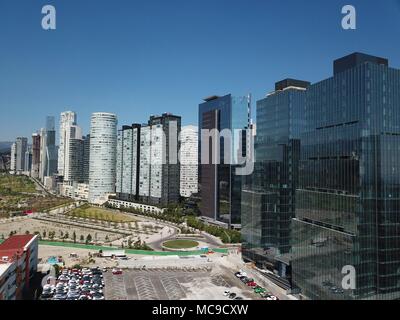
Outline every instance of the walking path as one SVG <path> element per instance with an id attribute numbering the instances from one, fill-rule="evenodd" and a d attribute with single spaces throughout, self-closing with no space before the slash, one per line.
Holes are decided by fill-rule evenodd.
<path id="1" fill-rule="evenodd" d="M 121 250 L 121 248 L 115 247 L 102 246 L 90 245 L 75 243 L 60 242 L 50 241 L 39 241 L 39 245 L 44 245 L 64 247 L 74 248 L 78 248 L 92 250 L 101 250 L 105 251 L 114 250 Z M 127 254 L 150 255 L 166 256 L 173 255 L 183 256 L 194 255 L 199 255 L 204 253 L 204 251 L 200 250 L 184 252 L 180 252 L 174 251 L 176 252 L 162 251 L 150 251 L 142 250 L 128 249 L 124 249 Z M 214 252 L 226 254 L 228 249 L 213 249 Z"/>

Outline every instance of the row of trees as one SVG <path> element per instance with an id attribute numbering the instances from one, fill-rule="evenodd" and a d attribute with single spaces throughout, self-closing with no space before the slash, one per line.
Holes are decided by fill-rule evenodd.
<path id="1" fill-rule="evenodd" d="M 170 222 L 178 225 L 186 222 L 188 227 L 191 227 L 198 230 L 203 231 L 220 238 L 223 243 L 241 243 L 241 235 L 239 231 L 224 228 L 216 226 L 208 225 L 198 220 L 194 215 L 190 215 L 184 216 L 182 212 L 182 208 L 178 205 L 171 205 L 166 208 L 163 213 L 155 213 L 151 212 L 143 211 L 139 209 L 131 208 L 121 208 L 120 210 L 136 214 L 150 217 L 156 220 Z M 106 206 L 110 208 L 114 208 L 107 203 Z M 183 228 L 186 234 L 188 229 Z"/>

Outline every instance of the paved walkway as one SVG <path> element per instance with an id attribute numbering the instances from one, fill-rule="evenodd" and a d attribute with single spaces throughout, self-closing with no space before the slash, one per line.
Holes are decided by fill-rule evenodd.
<path id="1" fill-rule="evenodd" d="M 39 241 L 39 245 L 44 245 L 64 247 L 77 248 L 92 250 L 97 250 L 95 251 L 101 250 L 105 251 L 112 250 L 121 250 L 121 248 L 105 246 L 88 245 L 76 243 L 59 242 L 51 241 Z M 181 252 L 157 251 L 136 250 L 134 249 L 124 249 L 127 254 L 150 255 L 166 256 L 173 255 L 183 256 L 194 255 L 199 255 L 205 253 L 200 250 L 195 251 Z M 227 253 L 227 249 L 211 249 L 215 252 L 220 253 Z"/>

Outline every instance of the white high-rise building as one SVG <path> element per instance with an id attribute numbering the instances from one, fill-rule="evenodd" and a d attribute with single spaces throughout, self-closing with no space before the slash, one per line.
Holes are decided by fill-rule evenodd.
<path id="1" fill-rule="evenodd" d="M 60 140 L 58 154 L 58 174 L 65 176 L 65 166 L 68 158 L 69 148 L 68 141 L 69 143 L 69 138 L 76 138 L 71 136 L 71 131 L 70 126 L 76 126 L 77 117 L 75 112 L 70 111 L 66 111 L 61 113 L 60 118 Z"/>
<path id="2" fill-rule="evenodd" d="M 141 128 L 140 137 L 140 160 L 139 183 L 139 196 L 144 197 L 150 197 L 150 174 L 151 156 L 151 152 L 150 148 L 151 144 L 151 126 L 145 126 Z"/>
<path id="3" fill-rule="evenodd" d="M 181 143 L 180 156 L 180 193 L 182 197 L 189 197 L 193 194 L 198 193 L 198 128 L 194 126 L 186 126 L 182 128 L 180 138 Z"/>
<path id="4" fill-rule="evenodd" d="M 101 204 L 107 201 L 108 195 L 115 192 L 116 174 L 116 156 L 117 152 L 116 148 L 117 144 L 117 117 L 115 114 L 99 112 L 97 113 L 93 113 L 91 118 L 90 141 L 89 175 L 89 203 Z"/>
<path id="5" fill-rule="evenodd" d="M 15 172 L 16 168 L 16 156 L 17 158 L 16 151 L 16 143 L 13 143 L 11 147 L 11 159 L 10 170 L 11 172 Z"/>

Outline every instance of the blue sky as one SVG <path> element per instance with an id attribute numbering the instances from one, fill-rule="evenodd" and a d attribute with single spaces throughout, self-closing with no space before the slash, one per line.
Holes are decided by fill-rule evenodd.
<path id="1" fill-rule="evenodd" d="M 90 113 L 98 111 L 114 112 L 118 115 L 119 125 L 146 121 L 150 115 L 169 111 L 181 115 L 184 124 L 197 124 L 197 107 L 204 97 L 215 94 L 253 95 L 255 101 L 273 89 L 274 83 L 286 77 L 293 77 L 315 82 L 331 76 L 333 60 L 356 50 L 389 58 L 391 66 L 400 68 L 400 0 L 371 1 L 309 0 L 305 1 L 253 0 L 79 0 L 0 0 L 0 141 L 12 140 L 17 136 L 28 136 L 44 125 L 46 115 L 54 115 L 58 123 L 59 112 L 72 109 L 78 113 L 78 121 L 86 133 L 89 129 Z M 341 7 L 346 4 L 353 4 L 357 10 L 357 31 L 346 31 L 341 28 Z M 47 4 L 55 5 L 57 12 L 57 31 L 44 31 L 41 27 L 41 7 Z"/>

